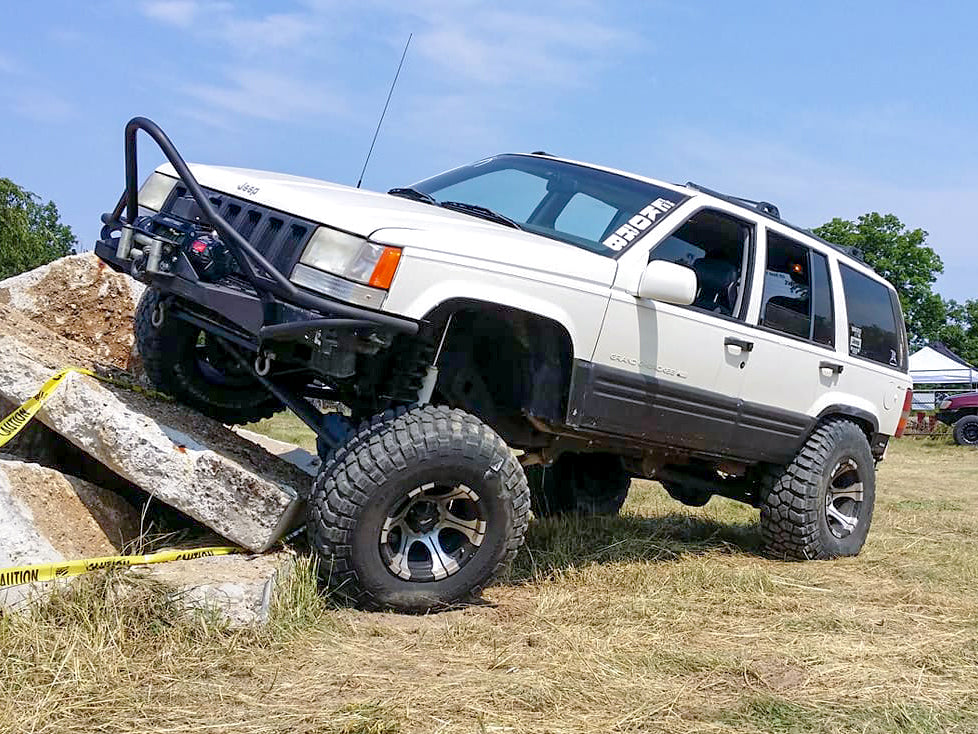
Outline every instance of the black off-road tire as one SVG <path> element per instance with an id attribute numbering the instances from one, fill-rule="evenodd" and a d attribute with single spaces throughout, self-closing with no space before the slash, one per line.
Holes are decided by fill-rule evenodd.
<path id="1" fill-rule="evenodd" d="M 203 372 L 197 353 L 197 345 L 201 329 L 167 314 L 159 328 L 152 324 L 153 314 L 161 298 L 159 291 L 148 287 L 139 301 L 135 317 L 135 333 L 136 343 L 146 375 L 156 388 L 208 416 L 226 424 L 243 424 L 270 417 L 283 409 L 282 403 L 272 396 L 256 381 L 239 375 L 234 381 L 223 379 L 219 371 Z"/>
<path id="2" fill-rule="evenodd" d="M 795 560 L 814 560 L 857 555 L 863 546 L 871 523 L 875 498 L 875 463 L 866 435 L 858 425 L 848 420 L 829 420 L 816 429 L 790 464 L 781 470 L 771 471 L 760 486 L 760 525 L 766 550 L 772 557 Z M 846 482 L 860 482 L 862 499 L 847 510 L 856 521 L 855 527 L 840 537 L 846 530 L 839 527 L 836 520 L 831 522 L 827 499 L 847 494 Z M 848 490 L 857 486 L 849 483 Z"/>
<path id="3" fill-rule="evenodd" d="M 978 446 L 978 416 L 974 415 L 968 415 L 960 418 L 953 424 L 953 437 L 956 444 L 966 446 Z"/>
<path id="4" fill-rule="evenodd" d="M 550 467 L 538 465 L 528 467 L 526 472 L 531 494 L 531 506 L 537 518 L 567 514 L 586 515 L 618 515 L 627 497 L 631 478 L 625 470 L 620 457 L 604 453 L 563 453 Z"/>
<path id="5" fill-rule="evenodd" d="M 325 585 L 361 608 L 419 613 L 447 608 L 472 599 L 511 563 L 524 540 L 529 514 L 529 492 L 522 468 L 504 441 L 489 427 L 465 411 L 428 405 L 388 412 L 363 423 L 345 443 L 327 456 L 314 484 L 308 504 L 307 525 L 310 541 L 319 556 L 319 575 Z M 416 490 L 433 484 L 444 486 L 463 485 L 477 493 L 485 521 L 484 538 L 458 570 L 439 580 L 404 579 L 394 574 L 382 554 L 382 539 L 386 521 Z"/>

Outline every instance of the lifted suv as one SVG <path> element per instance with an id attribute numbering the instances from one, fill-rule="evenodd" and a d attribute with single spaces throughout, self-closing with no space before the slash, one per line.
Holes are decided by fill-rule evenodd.
<path id="1" fill-rule="evenodd" d="M 718 494 L 759 506 L 766 548 L 779 558 L 820 559 L 859 553 L 869 529 L 875 494 L 875 463 L 882 459 L 889 437 L 900 433 L 910 406 L 906 335 L 895 290 L 852 254 L 781 221 L 774 205 L 726 196 L 692 184 L 676 185 L 542 154 L 495 156 L 383 194 L 274 173 L 186 164 L 160 129 L 145 118 L 134 118 L 126 129 L 126 192 L 105 223 L 96 251 L 105 262 L 149 284 L 137 314 L 137 342 L 151 380 L 161 389 L 225 423 L 253 421 L 288 406 L 317 433 L 324 462 L 308 500 L 308 528 L 324 580 L 366 607 L 421 611 L 463 600 L 475 593 L 512 559 L 522 542 L 529 514 L 618 512 L 633 476 L 657 479 L 680 502 L 699 506 Z M 137 192 L 136 134 L 141 128 L 157 142 L 170 162 L 151 175 Z M 322 398 L 346 406 L 343 412 L 322 414 L 309 399 Z"/>

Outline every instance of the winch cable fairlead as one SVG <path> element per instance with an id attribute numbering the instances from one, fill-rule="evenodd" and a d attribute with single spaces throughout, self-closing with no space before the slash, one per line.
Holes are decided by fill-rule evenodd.
<path id="1" fill-rule="evenodd" d="M 227 555 L 242 552 L 239 548 L 228 546 L 216 546 L 196 549 L 168 550 L 145 555 L 113 556 L 0 569 L 0 589 L 35 582 L 46 582 L 99 570 L 152 564 L 214 556 Z M 38 392 L 0 422 L 0 447 L 4 446 L 23 429 L 63 383 L 68 375 L 74 372 L 114 384 L 121 384 L 114 380 L 101 377 L 86 368 L 66 367 L 59 371 L 44 383 Z"/>

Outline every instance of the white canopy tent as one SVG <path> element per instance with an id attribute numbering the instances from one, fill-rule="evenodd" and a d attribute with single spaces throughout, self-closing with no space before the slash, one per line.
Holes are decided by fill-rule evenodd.
<path id="1" fill-rule="evenodd" d="M 910 356 L 909 361 L 910 374 L 915 387 L 919 385 L 929 385 L 940 386 L 945 389 L 930 391 L 919 391 L 915 389 L 913 404 L 915 410 L 933 410 L 939 394 L 941 398 L 946 395 L 978 388 L 978 370 L 966 362 L 940 342 L 935 342 L 927 345 Z"/>
<path id="2" fill-rule="evenodd" d="M 910 356 L 909 361 L 909 369 L 914 384 L 966 384 L 973 385 L 978 383 L 978 370 L 973 367 L 958 356 L 940 342 L 935 342 L 924 347 Z"/>

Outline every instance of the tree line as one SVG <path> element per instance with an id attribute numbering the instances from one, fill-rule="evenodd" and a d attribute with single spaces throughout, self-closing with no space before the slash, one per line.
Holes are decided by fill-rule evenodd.
<path id="1" fill-rule="evenodd" d="M 951 299 L 944 299 L 934 289 L 934 283 L 944 267 L 940 257 L 926 242 L 928 233 L 921 229 L 908 229 L 895 215 L 872 212 L 862 215 L 855 221 L 836 218 L 814 229 L 815 234 L 831 242 L 860 249 L 866 262 L 891 282 L 898 291 L 903 308 L 911 347 L 916 349 L 931 341 L 940 341 L 972 364 L 978 364 L 978 298 L 959 303 Z M 0 280 L 76 252 L 77 240 L 70 227 L 60 221 L 58 209 L 53 202 L 42 203 L 40 198 L 6 178 L 0 177 Z"/>

